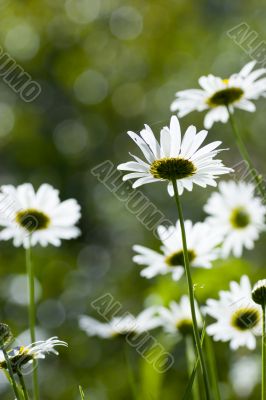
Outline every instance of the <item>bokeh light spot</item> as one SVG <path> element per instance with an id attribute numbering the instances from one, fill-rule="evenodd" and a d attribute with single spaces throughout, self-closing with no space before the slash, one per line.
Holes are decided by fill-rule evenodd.
<path id="1" fill-rule="evenodd" d="M 128 6 L 123 7 L 119 8 L 112 13 L 110 20 L 110 28 L 113 35 L 120 39 L 125 40 L 132 40 L 138 37 L 142 31 L 143 27 L 143 19 L 141 15 L 135 8 Z"/>
<path id="2" fill-rule="evenodd" d="M 88 141 L 88 133 L 85 127 L 79 121 L 73 120 L 65 120 L 57 126 L 55 130 L 53 135 L 55 144 L 58 150 L 66 155 L 76 155 L 83 151 L 87 145 Z"/>
<path id="3" fill-rule="evenodd" d="M 76 96 L 79 101 L 83 103 L 88 105 L 97 104 L 104 100 L 107 95 L 108 91 L 108 83 L 104 76 L 98 72 L 93 70 L 87 70 L 81 74 L 76 80 L 74 84 L 74 91 Z"/>
<path id="4" fill-rule="evenodd" d="M 9 53 L 15 58 L 19 60 L 29 60 L 33 58 L 37 53 L 39 49 L 40 43 L 40 39 L 38 34 L 33 28 L 33 27 L 28 24 L 19 24 L 9 30 L 6 35 L 4 44 Z"/>
<path id="5" fill-rule="evenodd" d="M 68 17 L 73 21 L 79 24 L 85 24 L 91 22 L 97 18 L 99 14 L 100 8 L 100 0 L 67 0 L 65 4 L 65 9 Z"/>

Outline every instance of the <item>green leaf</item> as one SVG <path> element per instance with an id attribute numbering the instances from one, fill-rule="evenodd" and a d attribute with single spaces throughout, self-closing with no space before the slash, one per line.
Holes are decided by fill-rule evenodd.
<path id="1" fill-rule="evenodd" d="M 85 400 L 85 395 L 83 390 L 81 386 L 79 384 L 79 393 L 80 391 L 81 400 Z"/>

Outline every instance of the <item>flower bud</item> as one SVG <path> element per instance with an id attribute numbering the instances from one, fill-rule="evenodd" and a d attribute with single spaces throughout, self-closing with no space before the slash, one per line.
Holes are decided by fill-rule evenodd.
<path id="1" fill-rule="evenodd" d="M 11 341 L 13 337 L 12 333 L 8 325 L 3 323 L 0 323 L 0 345 L 1 349 L 3 347 Z"/>
<path id="2" fill-rule="evenodd" d="M 266 279 L 262 279 L 264 280 L 259 280 L 254 286 L 253 290 L 252 291 L 252 298 L 255 303 L 259 304 L 264 307 L 266 304 Z"/>

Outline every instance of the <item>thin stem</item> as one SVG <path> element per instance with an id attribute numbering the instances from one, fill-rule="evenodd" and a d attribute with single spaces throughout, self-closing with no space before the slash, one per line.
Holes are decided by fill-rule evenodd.
<path id="1" fill-rule="evenodd" d="M 209 367 L 210 374 L 211 386 L 213 391 L 214 399 L 217 400 L 221 400 L 221 396 L 220 395 L 218 378 L 216 362 L 215 355 L 213 348 L 213 343 L 211 338 L 206 334 L 205 340 L 206 350 L 207 360 Z"/>
<path id="2" fill-rule="evenodd" d="M 19 382 L 20 380 L 20 385 L 21 385 L 24 397 L 25 400 L 29 400 L 29 396 L 28 395 L 27 390 L 23 376 L 20 371 L 19 373 L 18 371 Z"/>
<path id="3" fill-rule="evenodd" d="M 11 381 L 12 386 L 15 396 L 16 399 L 21 400 L 17 386 L 14 376 L 10 360 L 7 353 L 6 349 L 3 346 L 2 350 L 7 366 L 9 374 Z"/>
<path id="4" fill-rule="evenodd" d="M 203 373 L 203 377 L 206 395 L 207 400 L 211 399 L 210 398 L 209 382 L 206 364 L 203 353 L 200 341 L 200 336 L 197 321 L 195 307 L 194 289 L 190 269 L 190 265 L 187 246 L 185 227 L 183 213 L 178 191 L 176 180 L 172 181 L 174 191 L 175 199 L 178 211 L 180 223 L 182 239 L 184 258 L 184 264 L 188 286 L 189 296 L 191 311 L 193 326 L 194 337 L 198 354 L 199 356 L 201 368 Z"/>
<path id="5" fill-rule="evenodd" d="M 253 177 L 257 185 L 259 191 L 263 199 L 264 201 L 265 199 L 266 191 L 264 186 L 263 184 L 263 180 L 262 176 L 258 174 L 249 155 L 248 151 L 237 128 L 235 121 L 231 112 L 228 106 L 227 107 L 228 112 L 229 116 L 229 119 L 234 136 L 240 153 L 242 157 L 246 162 L 248 166 L 249 170 Z"/>
<path id="6" fill-rule="evenodd" d="M 262 309 L 262 329 L 263 327 L 262 334 L 262 366 L 261 364 L 262 372 L 262 380 L 261 395 L 261 399 L 264 400 L 266 399 L 266 370 L 265 366 L 266 358 L 266 342 L 265 344 L 266 336 L 266 331 L 265 312 L 265 304 L 263 304 Z"/>
<path id="7" fill-rule="evenodd" d="M 127 342 L 125 342 L 124 345 L 124 351 L 127 369 L 128 382 L 129 382 L 132 393 L 132 397 L 136 400 L 138 400 L 138 390 L 135 381 L 134 373 L 133 372 L 131 363 L 130 358 L 128 346 Z"/>
<path id="8" fill-rule="evenodd" d="M 195 363 L 195 349 L 192 337 L 189 335 L 187 335 L 185 339 L 186 339 L 186 351 L 187 365 L 189 377 L 192 374 Z M 192 387 L 193 398 L 194 400 L 198 400 L 200 399 L 199 392 L 199 387 L 197 377 L 196 375 L 194 383 Z"/>
<path id="9" fill-rule="evenodd" d="M 35 329 L 36 318 L 35 301 L 35 297 L 34 274 L 34 269 L 33 264 L 31 260 L 31 245 L 26 250 L 26 263 L 28 279 L 29 301 L 29 322 L 31 341 L 33 344 L 36 340 Z M 35 359 L 33 362 L 33 384 L 34 400 L 39 400 L 39 392 L 38 377 L 37 362 Z"/>

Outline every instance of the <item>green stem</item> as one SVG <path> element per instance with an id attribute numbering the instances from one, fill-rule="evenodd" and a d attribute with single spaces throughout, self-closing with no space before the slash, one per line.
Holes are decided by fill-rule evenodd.
<path id="1" fill-rule="evenodd" d="M 214 397 L 215 400 L 221 400 L 219 388 L 218 379 L 217 369 L 215 357 L 215 354 L 213 350 L 213 343 L 211 338 L 206 334 L 205 340 L 206 350 L 207 360 L 209 367 L 210 374 L 211 386 L 213 391 Z"/>
<path id="2" fill-rule="evenodd" d="M 265 305 L 266 304 L 262 305 L 262 329 L 263 327 L 262 334 L 262 366 L 261 364 L 262 372 L 262 379 L 261 398 L 262 400 L 266 400 L 266 386 L 265 388 L 266 382 L 266 375 L 265 377 L 266 371 L 265 365 L 266 359 L 266 342 L 265 344 L 266 336 L 266 331 L 265 312 Z"/>
<path id="3" fill-rule="evenodd" d="M 228 112 L 229 116 L 229 119 L 234 136 L 240 153 L 242 157 L 246 162 L 248 166 L 250 172 L 253 177 L 253 178 L 257 185 L 259 191 L 264 201 L 265 199 L 266 191 L 264 186 L 263 183 L 263 177 L 257 173 L 257 170 L 256 170 L 250 157 L 247 149 L 237 128 L 232 114 L 228 106 L 227 107 Z"/>
<path id="4" fill-rule="evenodd" d="M 187 335 L 185 339 L 186 341 L 186 349 L 187 365 L 189 377 L 192 374 L 195 363 L 195 350 L 194 343 L 191 341 L 193 340 L 191 336 L 189 335 Z M 199 392 L 199 388 L 197 378 L 196 376 L 195 379 L 194 383 L 192 387 L 193 398 L 194 400 L 198 400 L 200 399 Z"/>
<path id="5" fill-rule="evenodd" d="M 183 213 L 178 191 L 176 180 L 172 181 L 174 191 L 175 199 L 178 211 L 180 223 L 182 239 L 183 246 L 184 260 L 184 264 L 188 286 L 189 296 L 191 311 L 193 326 L 194 337 L 202 371 L 206 395 L 206 399 L 209 400 L 210 398 L 209 382 L 206 364 L 203 353 L 200 341 L 200 336 L 197 321 L 195 307 L 195 301 L 193 284 L 190 269 L 190 265 L 187 246 L 185 227 Z"/>
<path id="6" fill-rule="evenodd" d="M 34 268 L 31 259 L 31 245 L 26 250 L 26 263 L 28 279 L 29 301 L 29 322 L 31 341 L 33 344 L 36 340 L 35 329 L 36 320 L 35 299 L 34 273 Z M 34 400 L 39 400 L 39 392 L 38 377 L 37 362 L 35 359 L 33 362 L 33 384 Z"/>
<path id="7" fill-rule="evenodd" d="M 11 381 L 12 386 L 15 396 L 16 399 L 21 400 L 17 386 L 14 376 L 12 368 L 9 357 L 8 356 L 7 352 L 3 346 L 2 350 L 7 366 L 9 374 Z"/>
<path id="8" fill-rule="evenodd" d="M 23 376 L 20 371 L 19 373 L 18 371 L 19 382 L 20 380 L 20 385 L 21 385 L 24 397 L 25 400 L 29 400 L 29 396 L 28 395 L 27 390 Z"/>
<path id="9" fill-rule="evenodd" d="M 125 342 L 124 345 L 125 360 L 126 360 L 127 371 L 128 379 L 132 393 L 132 395 L 133 399 L 138 400 L 138 390 L 135 381 L 134 373 L 133 372 L 131 363 L 130 358 L 128 346 L 127 342 Z"/>

